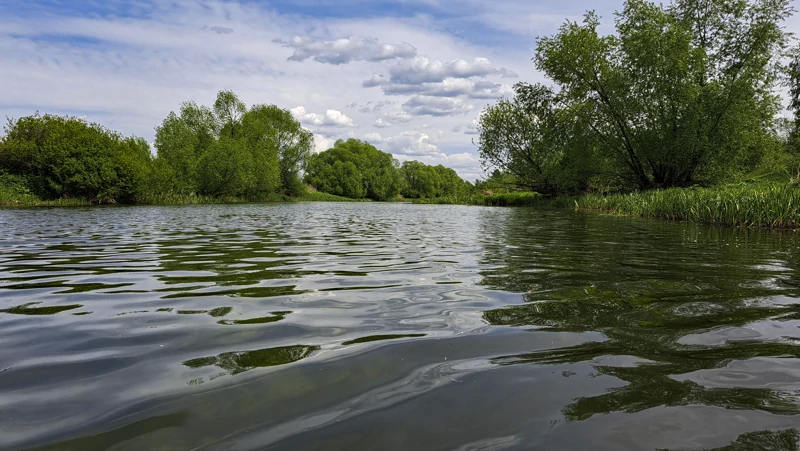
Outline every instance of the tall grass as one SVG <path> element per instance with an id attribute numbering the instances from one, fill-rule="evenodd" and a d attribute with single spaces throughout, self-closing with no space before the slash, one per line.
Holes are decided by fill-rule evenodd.
<path id="1" fill-rule="evenodd" d="M 213 204 L 254 203 L 287 202 L 354 202 L 358 200 L 308 190 L 299 196 L 290 196 L 276 193 L 250 198 L 246 198 L 230 196 L 205 196 L 192 193 L 165 192 L 152 192 L 143 194 L 138 200 L 136 204 L 153 205 L 190 205 Z M 111 200 L 73 198 L 65 199 L 43 200 L 28 190 L 20 178 L 6 174 L 0 173 L 0 206 L 21 207 L 52 206 L 86 206 L 107 203 L 115 203 Z"/>
<path id="2" fill-rule="evenodd" d="M 509 193 L 495 194 L 486 195 L 480 194 L 464 196 L 446 196 L 434 198 L 413 199 L 411 203 L 422 204 L 447 204 L 466 205 L 489 206 L 528 206 L 540 204 L 543 198 L 538 193 L 530 192 L 513 192 Z"/>
<path id="3" fill-rule="evenodd" d="M 610 195 L 588 194 L 572 199 L 573 206 L 580 208 L 604 210 L 617 214 L 741 227 L 784 228 L 794 229 L 800 227 L 800 187 L 792 184 L 780 183 L 760 183 L 754 184 L 740 183 L 708 188 L 679 188 Z"/>

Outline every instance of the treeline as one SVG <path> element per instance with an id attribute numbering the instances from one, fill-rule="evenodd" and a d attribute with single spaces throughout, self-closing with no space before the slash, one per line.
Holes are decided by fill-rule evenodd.
<path id="1" fill-rule="evenodd" d="M 555 35 L 539 39 L 533 60 L 537 69 L 549 80 L 548 84 L 517 83 L 513 97 L 486 108 L 479 121 L 479 151 L 482 163 L 514 178 L 516 184 L 546 194 L 572 193 L 602 189 L 629 190 L 715 184 L 735 179 L 758 167 L 787 173 L 798 170 L 800 162 L 800 48 L 791 49 L 791 36 L 784 28 L 784 21 L 794 12 L 790 0 L 676 0 L 668 4 L 628 0 L 616 17 L 616 34 L 600 34 L 600 17 L 588 12 L 582 22 L 566 22 Z M 794 122 L 780 120 L 781 100 L 776 94 L 784 82 L 790 87 L 789 107 L 796 113 Z"/>
<path id="2" fill-rule="evenodd" d="M 332 148 L 310 157 L 305 177 L 306 182 L 321 191 L 340 196 L 358 199 L 366 198 L 378 201 L 390 200 L 401 196 L 407 198 L 430 198 L 451 195 L 462 195 L 472 191 L 472 185 L 460 178 L 454 170 L 441 165 L 433 166 L 416 161 L 405 161 L 402 165 L 390 154 L 379 150 L 369 143 L 354 139 L 338 140 Z"/>
<path id="3" fill-rule="evenodd" d="M 231 91 L 221 91 L 211 107 L 185 102 L 156 128 L 154 156 L 145 139 L 124 136 L 112 130 L 76 117 L 37 114 L 8 122 L 0 142 L 0 203 L 16 199 L 81 199 L 94 203 L 178 203 L 201 199 L 273 200 L 282 196 L 321 198 L 310 194 L 305 183 L 313 184 L 319 192 L 357 199 L 389 200 L 401 194 L 411 197 L 435 196 L 466 189 L 470 186 L 449 169 L 410 161 L 401 166 L 391 156 L 366 143 L 354 140 L 339 141 L 331 150 L 313 156 L 313 136 L 286 110 L 273 105 L 246 105 Z"/>

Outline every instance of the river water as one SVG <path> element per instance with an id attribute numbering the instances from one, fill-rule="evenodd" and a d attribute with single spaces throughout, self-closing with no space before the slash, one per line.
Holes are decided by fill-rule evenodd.
<path id="1" fill-rule="evenodd" d="M 4 449 L 459 450 L 608 450 L 797 449 L 800 424 L 800 238 L 794 233 L 724 229 L 561 210 L 386 204 L 305 203 L 301 204 L 37 209 L 0 210 L 0 448 Z"/>

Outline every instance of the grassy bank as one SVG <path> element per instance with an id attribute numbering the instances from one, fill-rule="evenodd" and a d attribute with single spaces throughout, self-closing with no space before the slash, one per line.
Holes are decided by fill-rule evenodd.
<path id="1" fill-rule="evenodd" d="M 465 205 L 488 206 L 527 206 L 538 205 L 542 203 L 542 196 L 537 193 L 529 192 L 515 192 L 509 193 L 485 195 L 481 194 L 462 196 L 449 196 L 434 198 L 413 199 L 411 203 L 422 204 L 450 204 Z"/>
<path id="2" fill-rule="evenodd" d="M 562 196 L 549 199 L 535 193 L 514 193 L 487 195 L 457 196 L 413 200 L 414 203 L 501 206 L 542 206 L 603 211 L 618 215 L 625 215 L 737 227 L 784 229 L 800 229 L 800 185 L 777 181 L 744 182 L 708 188 L 697 187 L 656 190 L 623 194 L 602 194 L 590 193 L 577 196 Z"/>
<path id="3" fill-rule="evenodd" d="M 356 200 L 319 192 L 309 191 L 299 196 L 291 196 L 279 194 L 273 194 L 252 199 L 235 197 L 216 197 L 191 194 L 171 193 L 160 193 L 147 195 L 137 204 L 142 205 L 190 205 L 213 204 L 248 203 L 290 202 L 358 202 Z M 50 207 L 85 206 L 114 203 L 98 199 L 69 198 L 65 199 L 42 199 L 32 193 L 23 185 L 12 179 L 0 177 L 0 207 Z"/>
<path id="4" fill-rule="evenodd" d="M 610 195 L 588 194 L 575 198 L 563 198 L 550 201 L 555 206 L 576 206 L 583 209 L 603 210 L 616 214 L 739 227 L 752 227 L 793 229 L 800 228 L 800 186 L 786 183 L 765 183 L 729 184 L 711 188 L 679 188 Z"/>

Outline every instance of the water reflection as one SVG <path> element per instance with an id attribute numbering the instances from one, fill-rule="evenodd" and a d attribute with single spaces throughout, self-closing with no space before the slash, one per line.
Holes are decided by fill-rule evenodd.
<path id="1" fill-rule="evenodd" d="M 32 302 L 21 305 L 0 310 L 0 313 L 5 313 L 19 315 L 54 315 L 58 313 L 83 307 L 83 305 L 77 304 L 54 306 L 32 307 L 32 306 L 41 304 L 41 302 Z M 89 313 L 87 312 L 83 314 Z"/>
<path id="2" fill-rule="evenodd" d="M 0 371 L 0 448 L 14 449 L 50 444 L 56 449 L 156 448 L 199 449 L 372 449 L 379 442 L 382 449 L 582 449 L 589 442 L 596 450 L 645 449 L 748 449 L 761 441 L 776 449 L 797 444 L 800 397 L 800 242 L 794 234 L 719 229 L 561 211 L 382 204 L 345 205 L 311 204 L 0 211 L 7 232 L 0 239 L 0 337 L 7 350 Z"/>
<path id="3" fill-rule="evenodd" d="M 741 435 L 735 442 L 730 445 L 714 449 L 708 451 L 795 451 L 800 449 L 800 433 L 795 429 L 788 429 L 781 431 L 758 431 Z"/>
<path id="4" fill-rule="evenodd" d="M 395 334 L 393 335 L 376 335 L 363 337 L 356 339 L 344 342 L 343 345 L 349 345 L 379 341 L 400 339 L 405 338 L 414 338 L 423 337 L 427 334 Z"/>
<path id="5" fill-rule="evenodd" d="M 591 363 L 596 373 L 626 382 L 602 394 L 578 399 L 564 408 L 564 415 L 571 420 L 586 420 L 594 415 L 615 412 L 633 413 L 660 406 L 704 405 L 785 414 L 800 414 L 797 391 L 800 386 L 800 367 L 782 373 L 795 384 L 776 386 L 755 371 L 742 370 L 754 379 L 729 380 L 727 386 L 710 387 L 696 382 L 697 377 L 680 377 L 720 369 L 732 362 L 744 362 L 761 357 L 783 356 L 788 364 L 797 365 L 800 305 L 795 301 L 800 293 L 793 282 L 799 273 L 791 263 L 797 241 L 793 235 L 705 228 L 658 223 L 630 224 L 623 235 L 610 228 L 598 228 L 604 219 L 596 217 L 590 228 L 581 224 L 586 218 L 545 225 L 525 214 L 512 214 L 501 230 L 508 240 L 485 255 L 485 263 L 495 268 L 484 272 L 484 283 L 494 288 L 522 293 L 525 304 L 488 310 L 482 315 L 490 324 L 564 332 L 600 331 L 609 339 L 570 347 L 492 358 L 497 365 L 535 364 L 544 365 Z M 720 339 L 686 338 L 713 335 L 734 329 L 750 331 Z"/>
<path id="6" fill-rule="evenodd" d="M 293 312 L 287 311 L 280 311 L 278 312 L 271 312 L 271 316 L 263 317 L 251 318 L 240 320 L 225 320 L 219 321 L 219 324 L 228 325 L 244 325 L 263 324 L 277 322 L 283 320 L 288 315 Z"/>
<path id="7" fill-rule="evenodd" d="M 184 362 L 183 365 L 195 369 L 210 366 L 216 366 L 224 370 L 230 375 L 234 375 L 257 368 L 283 365 L 301 360 L 309 356 L 320 348 L 313 346 L 287 346 L 249 351 L 223 353 L 217 356 L 192 359 Z"/>

